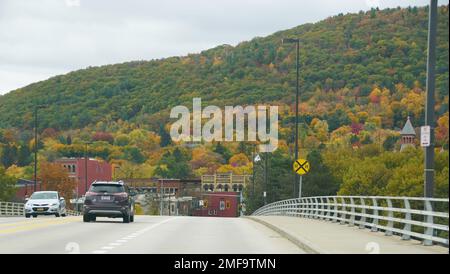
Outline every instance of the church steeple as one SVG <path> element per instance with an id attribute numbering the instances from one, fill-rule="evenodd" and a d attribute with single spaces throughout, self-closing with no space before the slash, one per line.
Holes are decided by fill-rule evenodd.
<path id="1" fill-rule="evenodd" d="M 409 115 L 407 119 L 407 120 L 400 134 L 401 134 L 401 146 L 400 151 L 401 151 L 407 147 L 410 146 L 415 147 L 415 143 L 416 133 L 414 128 L 412 124 Z"/>

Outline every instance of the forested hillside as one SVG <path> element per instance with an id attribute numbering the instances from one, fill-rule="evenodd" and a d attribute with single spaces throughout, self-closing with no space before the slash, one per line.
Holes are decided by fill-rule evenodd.
<path id="1" fill-rule="evenodd" d="M 360 13 L 334 16 L 315 24 L 307 24 L 263 38 L 256 38 L 233 47 L 225 45 L 196 54 L 151 61 L 139 61 L 107 66 L 90 68 L 55 77 L 45 81 L 33 84 L 0 97 L 0 127 L 30 128 L 31 107 L 35 104 L 45 104 L 50 106 L 41 117 L 41 128 L 51 127 L 59 130 L 84 127 L 102 121 L 114 121 L 120 119 L 128 121 L 141 121 L 146 117 L 179 104 L 190 105 L 193 96 L 200 96 L 205 103 L 237 105 L 280 101 L 288 104 L 292 101 L 295 76 L 295 51 L 291 45 L 281 45 L 282 37 L 299 37 L 301 41 L 301 79 L 302 101 L 307 101 L 321 93 L 334 94 L 345 100 L 355 99 L 354 104 L 366 105 L 374 85 L 389 89 L 392 94 L 397 93 L 396 84 L 402 84 L 407 88 L 424 87 L 426 73 L 427 10 L 423 8 L 405 9 L 391 9 L 378 12 L 374 10 Z M 439 14 L 437 77 L 437 93 L 441 103 L 448 92 L 448 7 L 441 7 Z M 440 115 L 447 110 L 444 106 L 439 111 Z M 398 126 L 399 121 L 395 119 L 394 124 Z"/>
<path id="2" fill-rule="evenodd" d="M 148 61 L 138 61 L 85 69 L 54 77 L 11 92 L 0 97 L 0 177 L 30 178 L 32 173 L 33 127 L 33 105 L 40 104 L 48 107 L 39 111 L 40 155 L 43 161 L 51 161 L 59 157 L 75 157 L 85 155 L 83 142 L 90 141 L 89 154 L 121 166 L 119 177 L 148 177 L 152 176 L 181 178 L 196 177 L 207 173 L 232 171 L 240 174 L 253 172 L 251 157 L 254 147 L 247 143 L 199 144 L 195 147 L 173 144 L 168 133 L 170 107 L 178 105 L 192 106 L 192 97 L 201 97 L 204 105 L 227 105 L 272 104 L 280 106 L 280 147 L 270 158 L 270 182 L 269 201 L 293 196 L 291 165 L 292 161 L 295 84 L 295 51 L 293 45 L 283 45 L 280 40 L 285 37 L 299 37 L 301 41 L 301 80 L 300 133 L 301 155 L 310 159 L 313 169 L 305 179 L 305 192 L 310 195 L 321 195 L 338 193 L 421 196 L 421 172 L 422 152 L 418 149 L 405 153 L 398 153 L 399 131 L 409 115 L 416 128 L 423 124 L 424 116 L 428 15 L 427 9 L 412 7 L 404 9 L 373 10 L 356 14 L 337 15 L 314 24 L 306 24 L 262 38 L 255 38 L 233 47 L 225 45 L 187 56 Z M 437 157 L 437 182 L 439 196 L 448 196 L 448 98 L 449 20 L 448 5 L 439 8 L 436 93 L 436 110 L 437 118 L 436 139 L 440 152 Z M 257 189 L 261 191 L 262 173 L 260 163 L 257 170 Z M 254 205 L 260 205 L 262 201 L 258 195 Z"/>

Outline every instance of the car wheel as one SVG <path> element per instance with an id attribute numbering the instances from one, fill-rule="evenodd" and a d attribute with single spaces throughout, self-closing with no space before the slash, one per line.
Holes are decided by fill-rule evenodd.
<path id="1" fill-rule="evenodd" d="M 123 215 L 123 223 L 129 223 L 130 221 L 130 216 L 128 213 L 127 215 Z"/>
<path id="2" fill-rule="evenodd" d="M 35 214 L 31 215 L 34 217 L 32 218 L 37 218 L 37 215 Z"/>
<path id="3" fill-rule="evenodd" d="M 83 217 L 83 222 L 90 222 L 90 218 L 91 219 L 89 215 L 88 214 L 84 214 Z"/>
<path id="4" fill-rule="evenodd" d="M 66 217 L 66 214 L 63 214 L 60 216 L 65 217 Z"/>
<path id="5" fill-rule="evenodd" d="M 25 214 L 25 218 L 30 218 L 30 214 Z"/>
<path id="6" fill-rule="evenodd" d="M 130 216 L 130 222 L 134 222 L 134 214 Z"/>
<path id="7" fill-rule="evenodd" d="M 96 216 L 91 216 L 90 219 L 91 221 L 95 222 L 96 220 Z"/>
<path id="8" fill-rule="evenodd" d="M 60 214 L 58 213 L 55 214 L 56 217 L 60 217 Z"/>

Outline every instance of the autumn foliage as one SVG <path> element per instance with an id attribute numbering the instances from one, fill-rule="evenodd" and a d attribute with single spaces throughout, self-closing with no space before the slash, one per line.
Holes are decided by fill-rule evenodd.
<path id="1" fill-rule="evenodd" d="M 39 180 L 41 180 L 41 189 L 44 191 L 58 191 L 60 195 L 66 199 L 66 203 L 70 205 L 70 199 L 72 198 L 74 189 L 76 188 L 76 181 L 69 178 L 68 171 L 61 164 L 55 163 L 44 162 L 40 164 Z"/>

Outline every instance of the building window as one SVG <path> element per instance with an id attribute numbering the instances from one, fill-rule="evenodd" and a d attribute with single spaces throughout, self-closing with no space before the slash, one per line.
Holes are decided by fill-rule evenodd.
<path id="1" fill-rule="evenodd" d="M 229 200 L 227 200 L 226 203 L 226 209 L 230 209 L 231 208 L 231 204 Z"/>

